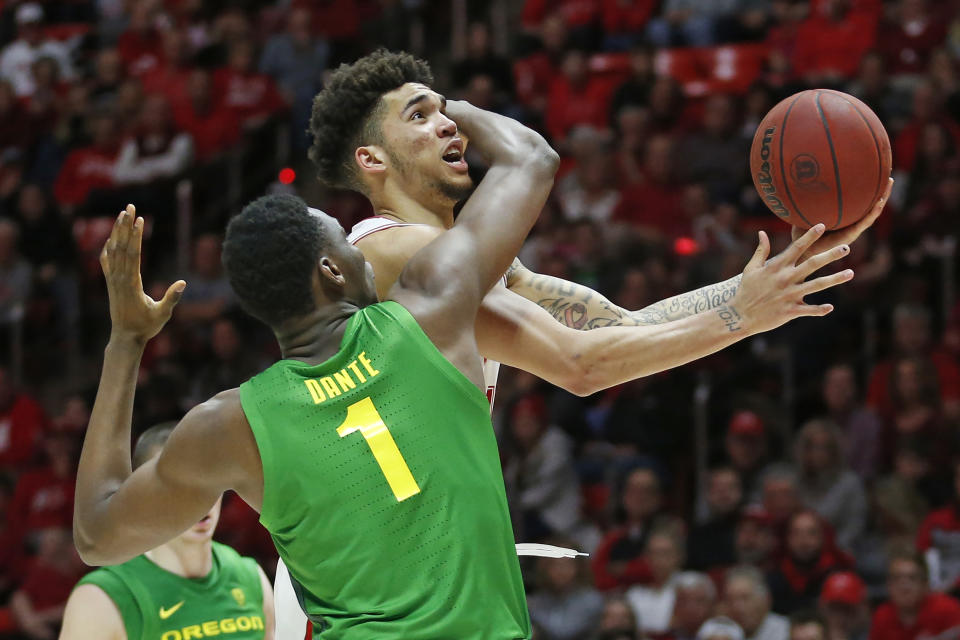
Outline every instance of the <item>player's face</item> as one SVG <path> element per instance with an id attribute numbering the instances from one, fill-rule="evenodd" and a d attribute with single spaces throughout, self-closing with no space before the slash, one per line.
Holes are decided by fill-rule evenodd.
<path id="1" fill-rule="evenodd" d="M 388 163 L 387 172 L 402 186 L 402 190 L 425 204 L 441 201 L 451 205 L 469 196 L 472 185 L 467 163 L 463 156 L 466 145 L 459 133 L 457 124 L 445 115 L 445 98 L 428 87 L 417 83 L 409 83 L 384 95 L 385 112 L 381 122 L 383 141 Z"/>
<path id="2" fill-rule="evenodd" d="M 195 544 L 205 542 L 212 539 L 219 520 L 221 510 L 222 498 L 220 498 L 202 519 L 180 536 L 181 541 Z"/>

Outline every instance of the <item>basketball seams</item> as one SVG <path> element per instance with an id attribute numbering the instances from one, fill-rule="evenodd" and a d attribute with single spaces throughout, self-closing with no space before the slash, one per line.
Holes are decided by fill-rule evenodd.
<path id="1" fill-rule="evenodd" d="M 884 185 L 883 166 L 883 156 L 879 140 L 868 119 L 854 102 L 846 98 L 842 93 L 831 91 L 830 93 L 843 100 L 849 104 L 863 121 L 871 135 L 875 144 L 878 167 L 878 182 L 872 202 L 871 206 L 875 205 Z"/>
<path id="2" fill-rule="evenodd" d="M 842 188 L 840 178 L 838 161 L 828 122 L 823 110 L 820 99 L 822 92 L 816 91 L 814 100 L 817 110 L 827 136 L 827 141 L 831 154 L 834 170 L 838 207 L 837 222 L 830 228 L 836 228 L 841 224 L 843 211 Z"/>
<path id="3" fill-rule="evenodd" d="M 792 110 L 797 101 L 803 97 L 804 93 L 800 93 L 794 99 L 788 107 L 786 112 L 783 117 L 779 139 L 780 178 L 787 196 L 792 204 L 794 212 L 810 227 L 814 226 L 802 213 L 799 207 L 795 201 L 789 187 L 788 175 L 785 170 L 783 148 L 786 131 L 787 121 Z"/>

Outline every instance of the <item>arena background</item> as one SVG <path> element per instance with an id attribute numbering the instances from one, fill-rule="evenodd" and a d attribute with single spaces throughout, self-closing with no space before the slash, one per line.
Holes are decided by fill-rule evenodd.
<path id="1" fill-rule="evenodd" d="M 831 640 L 928 637 L 960 631 L 960 602 L 938 598 L 940 627 L 894 624 L 896 604 L 869 616 L 888 596 L 887 559 L 894 550 L 920 550 L 932 560 L 931 589 L 956 594 L 960 576 L 960 482 L 953 482 L 960 435 L 960 312 L 955 245 L 960 225 L 960 14 L 956 0 L 450 0 L 319 0 L 299 2 L 168 0 L 76 0 L 27 3 L 0 2 L 0 631 L 14 638 L 55 638 L 58 610 L 83 571 L 70 536 L 76 456 L 89 413 L 110 322 L 97 255 L 120 206 L 132 201 L 149 221 L 143 283 L 154 294 L 181 276 L 190 284 L 168 327 L 150 343 L 140 371 L 133 431 L 180 417 L 194 404 L 241 382 L 278 356 L 271 334 L 238 310 L 220 267 L 219 247 L 225 223 L 248 200 L 267 191 L 295 191 L 348 226 L 370 213 L 362 197 L 322 190 L 305 155 L 310 101 L 331 68 L 381 46 L 412 51 L 434 64 L 438 91 L 520 119 L 545 134 L 564 158 L 554 192 L 520 258 L 532 269 L 590 285 L 629 310 L 739 273 L 763 228 L 783 247 L 789 231 L 759 203 L 748 174 L 748 148 L 758 121 L 778 100 L 802 88 L 829 87 L 853 93 L 875 109 L 891 135 L 897 183 L 888 210 L 845 259 L 857 278 L 823 297 L 837 307 L 828 318 L 802 320 L 681 368 L 580 399 L 518 371 L 503 371 L 495 416 L 518 540 L 562 542 L 592 552 L 591 559 L 525 565 L 537 639 L 637 637 L 691 639 L 705 617 L 722 611 L 742 625 L 751 640 L 785 640 L 786 632 L 759 589 L 738 590 L 737 583 L 765 582 L 778 615 L 819 607 L 832 618 Z M 250 509 L 230 495 L 217 536 L 272 569 L 275 552 Z M 631 619 L 637 633 L 603 636 Z M 762 572 L 732 571 L 740 563 Z"/>

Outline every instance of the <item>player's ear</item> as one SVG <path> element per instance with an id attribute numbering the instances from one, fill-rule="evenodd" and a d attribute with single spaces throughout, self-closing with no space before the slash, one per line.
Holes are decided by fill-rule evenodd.
<path id="1" fill-rule="evenodd" d="M 319 262 L 319 269 L 321 278 L 321 282 L 324 287 L 330 286 L 334 286 L 339 289 L 342 289 L 345 283 L 345 278 L 342 272 L 335 262 L 326 256 L 322 256 Z"/>
<path id="2" fill-rule="evenodd" d="M 358 147 L 355 151 L 355 161 L 359 169 L 363 173 L 381 173 L 385 171 L 387 167 L 387 157 L 385 151 L 381 146 L 374 145 Z"/>

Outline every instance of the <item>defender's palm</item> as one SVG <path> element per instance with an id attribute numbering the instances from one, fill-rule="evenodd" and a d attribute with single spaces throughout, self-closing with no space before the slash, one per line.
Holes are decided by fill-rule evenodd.
<path id="1" fill-rule="evenodd" d="M 143 291 L 140 270 L 141 247 L 144 221 L 142 217 L 137 217 L 135 207 L 129 204 L 119 215 L 100 256 L 100 261 L 105 277 L 108 291 L 110 314 L 114 333 L 145 342 L 157 334 L 170 318 L 174 307 L 179 300 L 186 285 L 183 279 L 173 283 L 160 301 L 155 301 Z"/>

